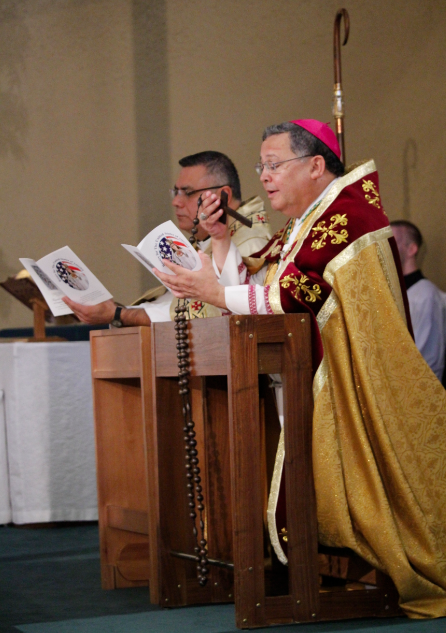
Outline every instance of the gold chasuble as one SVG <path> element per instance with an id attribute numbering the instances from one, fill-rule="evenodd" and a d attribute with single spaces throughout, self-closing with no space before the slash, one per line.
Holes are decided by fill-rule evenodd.
<path id="1" fill-rule="evenodd" d="M 446 392 L 417 350 L 407 326 L 407 305 L 405 291 L 401 291 L 399 258 L 394 259 L 396 247 L 387 218 L 381 206 L 376 168 L 372 160 L 357 167 L 336 181 L 324 199 L 303 223 L 295 242 L 281 262 L 279 255 L 285 232 L 278 232 L 266 247 L 250 260 L 253 271 L 266 262 L 276 274 L 265 290 L 273 313 L 308 311 L 313 321 L 314 372 L 313 461 L 320 543 L 330 546 L 350 548 L 374 566 L 390 575 L 399 591 L 401 608 L 412 618 L 446 617 Z M 286 564 L 284 489 L 282 475 L 284 452 L 282 435 L 278 450 L 268 509 L 268 521 L 272 543 L 280 560 Z"/>

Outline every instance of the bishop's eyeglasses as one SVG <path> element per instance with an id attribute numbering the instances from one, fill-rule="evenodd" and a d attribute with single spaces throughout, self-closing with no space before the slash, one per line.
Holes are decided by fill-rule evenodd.
<path id="1" fill-rule="evenodd" d="M 186 188 L 178 188 L 174 186 L 173 188 L 169 190 L 172 200 L 177 196 L 184 196 L 189 197 L 196 193 L 197 193 L 209 190 L 221 188 L 225 186 L 231 186 L 228 184 L 224 184 L 216 186 L 209 186 L 205 188 L 194 190 L 189 190 Z"/>
<path id="2" fill-rule="evenodd" d="M 265 163 L 259 162 L 255 164 L 255 169 L 258 175 L 261 175 L 264 169 L 271 173 L 277 173 L 277 167 L 282 164 L 292 161 L 312 156 L 312 154 L 308 154 L 306 155 L 300 156 L 282 161 L 276 162 L 272 162 L 266 161 Z"/>

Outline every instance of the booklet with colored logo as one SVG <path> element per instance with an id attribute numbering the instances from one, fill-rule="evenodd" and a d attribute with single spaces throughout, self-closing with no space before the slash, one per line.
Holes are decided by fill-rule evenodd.
<path id="1" fill-rule="evenodd" d="M 187 240 L 172 221 L 167 221 L 152 230 L 136 247 L 125 244 L 121 245 L 144 265 L 149 270 L 153 273 L 153 268 L 157 268 L 161 272 L 171 275 L 176 274 L 164 265 L 164 261 L 170 261 L 188 270 L 197 271 L 201 269 L 202 265 L 201 261 L 197 253 Z"/>
<path id="2" fill-rule="evenodd" d="M 36 261 L 26 258 L 19 258 L 25 269 L 29 272 L 42 294 L 54 316 L 60 316 L 68 314 L 72 314 L 72 310 L 62 301 L 62 297 L 66 296 L 78 303 L 86 305 L 95 305 L 113 297 L 96 277 L 67 245 Z"/>

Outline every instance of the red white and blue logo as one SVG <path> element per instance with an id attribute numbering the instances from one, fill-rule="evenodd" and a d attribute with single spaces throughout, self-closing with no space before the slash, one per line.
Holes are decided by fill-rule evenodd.
<path id="1" fill-rule="evenodd" d="M 176 237 L 168 235 L 165 235 L 159 242 L 159 249 L 160 255 L 162 259 L 166 259 L 172 261 L 174 254 L 182 251 L 182 249 L 188 249 L 187 245 Z"/>
<path id="2" fill-rule="evenodd" d="M 76 290 L 86 290 L 89 286 L 88 278 L 80 267 L 74 262 L 67 260 L 57 260 L 53 265 L 53 269 L 58 278 L 72 288 Z"/>

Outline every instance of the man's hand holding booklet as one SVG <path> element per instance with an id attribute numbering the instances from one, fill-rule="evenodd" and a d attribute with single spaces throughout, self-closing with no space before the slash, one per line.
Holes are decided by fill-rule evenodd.
<path id="1" fill-rule="evenodd" d="M 41 292 L 54 316 L 60 316 L 68 314 L 72 314 L 72 310 L 62 301 L 62 297 L 66 296 L 78 303 L 85 305 L 97 305 L 113 297 L 102 284 L 80 259 L 69 247 L 65 246 L 36 261 L 32 259 L 20 258 L 22 264 L 30 274 Z"/>

